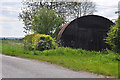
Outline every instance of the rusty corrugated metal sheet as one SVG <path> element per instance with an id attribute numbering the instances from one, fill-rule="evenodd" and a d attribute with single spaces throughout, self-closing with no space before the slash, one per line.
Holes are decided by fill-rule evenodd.
<path id="1" fill-rule="evenodd" d="M 58 34 L 57 39 L 57 41 L 60 40 L 61 36 L 65 29 L 70 23 L 71 22 L 67 23 L 63 26 L 62 27 Z"/>

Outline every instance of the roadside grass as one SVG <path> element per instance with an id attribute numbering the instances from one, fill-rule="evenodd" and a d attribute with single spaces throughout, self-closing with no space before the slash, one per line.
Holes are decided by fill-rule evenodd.
<path id="1" fill-rule="evenodd" d="M 95 51 L 88 51 L 80 49 L 75 49 L 60 47 L 56 49 L 51 50 L 37 51 L 28 51 L 24 50 L 24 46 L 22 42 L 17 40 L 3 40 L 2 43 L 2 53 L 8 55 L 13 56 L 17 56 L 27 58 L 43 61 L 45 61 L 59 65 L 73 70 L 80 71 L 81 71 L 81 70 L 90 72 L 95 73 L 100 75 L 111 76 L 118 78 L 119 77 L 118 72 L 118 60 L 120 59 L 120 55 L 114 52 L 108 50 L 106 51 L 97 52 Z"/>

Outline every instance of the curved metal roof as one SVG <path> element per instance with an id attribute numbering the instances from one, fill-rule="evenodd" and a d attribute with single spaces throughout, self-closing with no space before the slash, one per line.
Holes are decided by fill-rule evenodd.
<path id="1" fill-rule="evenodd" d="M 106 18 L 101 16 L 95 15 L 86 15 L 88 16 L 84 16 L 77 18 L 70 22 L 64 25 L 61 29 L 58 34 L 57 40 L 61 40 L 60 39 L 65 29 L 73 22 L 77 20 L 79 20 L 78 24 L 79 26 L 77 27 L 83 27 L 79 24 L 83 24 L 84 26 L 84 28 L 92 27 L 94 26 L 85 26 L 91 24 L 93 25 L 96 25 L 97 28 L 100 28 L 98 27 L 97 26 L 96 23 L 100 25 L 100 27 L 101 27 L 105 28 L 104 26 L 101 26 L 101 23 L 104 23 L 104 21 L 102 22 L 100 21 L 105 20 L 107 22 L 113 23 L 113 22 Z M 106 23 L 105 26 L 106 24 L 106 28 L 108 27 Z M 90 18 L 89 19 L 89 20 L 86 19 Z M 98 21 L 93 21 L 96 20 Z M 90 21 L 90 19 L 91 19 L 91 20 Z M 89 23 L 88 24 L 88 22 L 89 22 Z M 85 25 L 85 23 L 86 23 L 86 24 Z"/>

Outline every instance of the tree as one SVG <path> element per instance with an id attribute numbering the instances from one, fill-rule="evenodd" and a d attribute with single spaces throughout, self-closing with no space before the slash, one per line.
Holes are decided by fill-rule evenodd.
<path id="1" fill-rule="evenodd" d="M 115 25 L 111 26 L 109 32 L 107 33 L 108 37 L 107 36 L 105 40 L 107 41 L 105 42 L 107 43 L 111 46 L 113 50 L 120 53 L 120 17 L 119 15 L 117 22 L 116 20 Z"/>
<path id="2" fill-rule="evenodd" d="M 23 32 L 28 33 L 31 31 L 32 21 L 32 19 L 34 15 L 38 15 L 35 13 L 41 8 L 45 8 L 55 10 L 57 14 L 57 16 L 62 17 L 63 17 L 64 21 L 63 24 L 64 24 L 78 17 L 79 17 L 92 14 L 96 11 L 95 8 L 95 3 L 94 3 L 89 0 L 83 0 L 79 2 L 67 2 L 59 1 L 59 2 L 55 0 L 54 1 L 52 0 L 48 2 L 47 2 L 44 0 L 39 0 L 35 1 L 33 0 L 31 1 L 27 0 L 23 0 L 22 5 L 23 3 L 22 11 L 19 15 L 19 18 L 22 19 L 25 26 L 24 29 L 26 30 Z"/>
<path id="3" fill-rule="evenodd" d="M 34 33 L 46 34 L 52 36 L 52 37 L 56 37 L 58 33 L 60 28 L 58 27 L 61 26 L 63 22 L 63 18 L 62 17 L 58 17 L 56 14 L 55 10 L 50 10 L 46 8 L 42 8 L 38 10 L 36 14 L 38 15 L 33 16 L 33 19 L 31 29 Z"/>
<path id="4" fill-rule="evenodd" d="M 84 0 L 81 2 L 77 3 L 77 6 L 78 8 L 76 12 L 78 12 L 77 17 L 79 17 L 87 15 L 92 15 L 96 10 L 95 9 L 95 5 L 96 7 L 95 3 L 92 2 L 88 0 Z"/>

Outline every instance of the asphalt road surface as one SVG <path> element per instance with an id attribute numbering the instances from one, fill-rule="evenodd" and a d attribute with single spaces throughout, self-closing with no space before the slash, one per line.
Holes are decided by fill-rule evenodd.
<path id="1" fill-rule="evenodd" d="M 98 76 L 93 74 L 81 71 L 77 72 L 78 71 L 73 71 L 59 66 L 51 64 L 46 62 L 38 61 L 27 59 L 20 58 L 16 57 L 6 56 L 7 55 L 2 55 L 2 78 L 99 78 Z"/>

